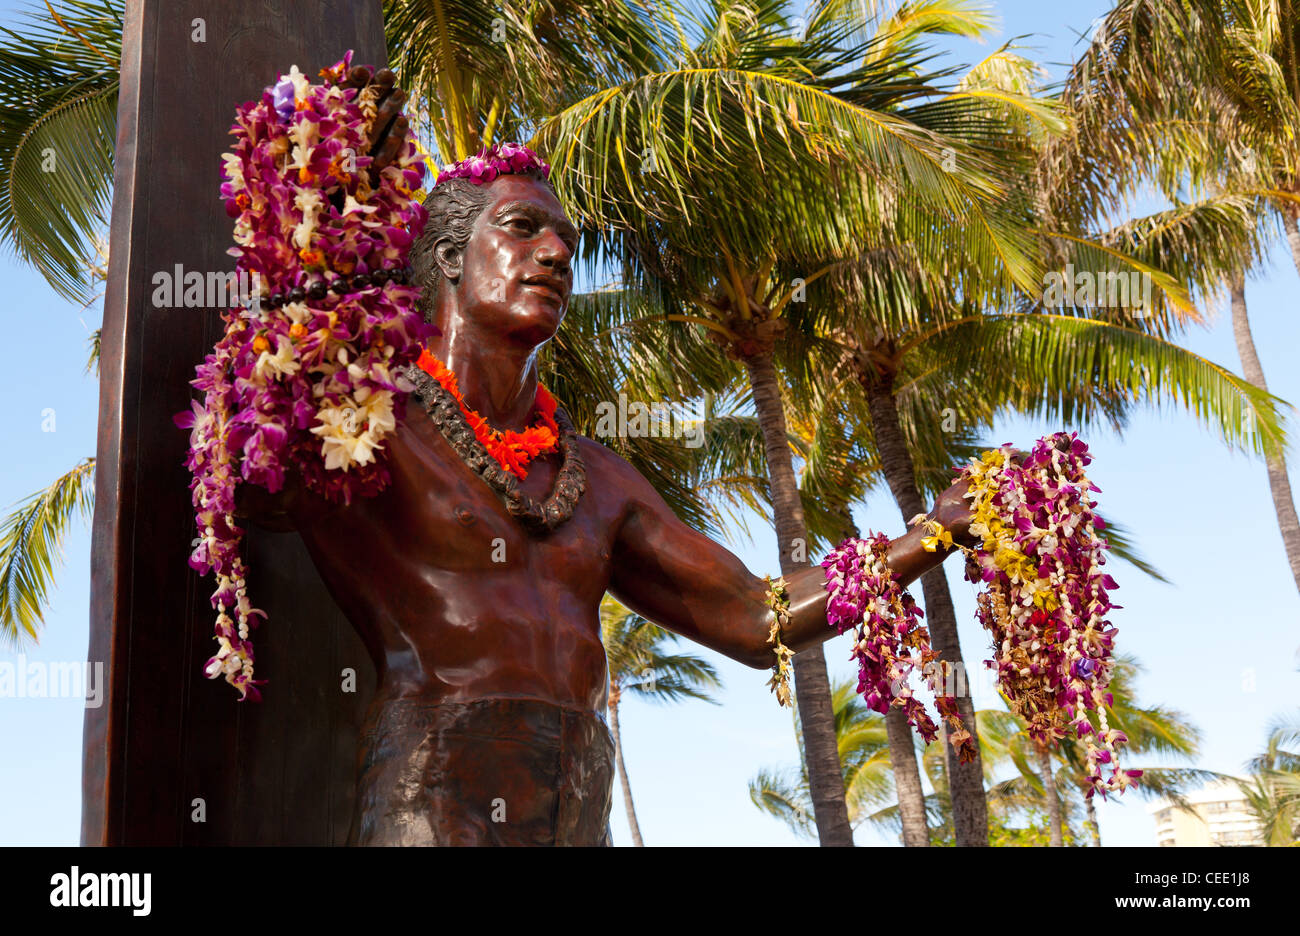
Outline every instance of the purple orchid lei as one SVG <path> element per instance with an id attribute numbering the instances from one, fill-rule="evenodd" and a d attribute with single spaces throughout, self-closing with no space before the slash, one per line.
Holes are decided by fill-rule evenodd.
<path id="1" fill-rule="evenodd" d="M 482 149 L 475 155 L 445 167 L 438 174 L 435 185 L 456 178 L 465 178 L 477 185 L 488 184 L 500 175 L 516 174 L 533 169 L 541 171 L 544 177 L 549 179 L 550 167 L 538 154 L 524 145 L 508 142 L 492 145 Z"/>
<path id="2" fill-rule="evenodd" d="M 970 554 L 967 577 L 986 586 L 977 600 L 979 621 L 993 634 L 995 659 L 985 662 L 998 672 L 998 682 L 1012 712 L 1026 719 L 1030 739 L 1041 745 L 1067 738 L 1070 729 L 1084 746 L 1090 796 L 1135 785 L 1142 771 L 1120 769 L 1116 748 L 1128 740 L 1122 731 L 1108 727 L 1106 709 L 1114 701 L 1107 689 L 1114 670 L 1113 650 L 1117 630 L 1105 618 L 1115 608 L 1107 593 L 1119 586 L 1102 570 L 1108 545 L 1100 533 L 1105 526 L 1089 493 L 1101 491 L 1084 473 L 1092 458 L 1076 433 L 1058 433 L 1039 439 L 1029 454 L 1018 460 L 1009 444 L 987 453 L 960 471 L 970 485 L 972 532 L 981 542 Z M 1110 775 L 1103 778 L 1102 765 L 1110 766 Z M 1098 715 L 1094 726 L 1088 712 Z"/>
<path id="3" fill-rule="evenodd" d="M 872 534 L 868 539 L 848 538 L 831 551 L 821 563 L 826 575 L 828 622 L 840 633 L 855 629 L 855 642 L 850 656 L 858 663 L 858 690 L 872 710 L 886 715 L 892 705 L 900 705 L 914 728 L 928 744 L 937 736 L 937 726 L 909 686 L 909 675 L 918 670 L 930 676 L 936 664 L 928 631 L 919 621 L 925 615 L 888 565 L 887 556 L 890 539 L 883 534 Z M 955 708 L 955 700 L 939 697 L 938 708 L 948 726 L 948 737 L 964 760 L 974 757 L 974 749 L 970 733 L 964 728 Z"/>
<path id="4" fill-rule="evenodd" d="M 239 554 L 243 529 L 235 524 L 236 490 L 243 481 L 279 491 L 291 466 L 299 470 L 308 488 L 335 503 L 380 492 L 391 479 L 384 462 L 383 443 L 403 417 L 411 386 L 393 372 L 417 359 L 425 339 L 436 333 L 416 310 L 417 288 L 406 284 L 406 259 L 425 222 L 424 208 L 412 198 L 426 171 L 412 137 L 372 187 L 368 171 L 369 126 L 376 113 L 375 90 L 339 87 L 351 64 L 351 50 L 313 85 L 295 67 L 258 100 L 237 109 L 232 151 L 224 156 L 223 198 L 234 225 L 236 269 L 250 275 L 262 292 L 249 306 L 222 313 L 226 331 L 190 382 L 205 398 L 174 418 L 177 427 L 191 429 L 187 461 L 199 535 L 188 564 L 201 573 L 215 572 L 218 588 L 212 595 L 218 651 L 204 666 L 209 679 L 223 676 L 244 698 L 260 699 L 249 630 L 266 614 L 248 602 L 245 566 Z"/>
<path id="5" fill-rule="evenodd" d="M 1102 571 L 1107 543 L 1098 533 L 1105 527 L 1088 492 L 1100 492 L 1083 471 L 1092 458 L 1076 434 L 1057 433 L 1038 440 L 1031 452 L 1020 460 L 1009 445 L 987 452 L 958 472 L 968 483 L 972 514 L 971 532 L 980 542 L 974 549 L 959 546 L 968 557 L 967 577 L 986 586 L 977 599 L 977 617 L 993 636 L 995 658 L 985 664 L 997 670 L 999 687 L 1012 712 L 1025 719 L 1031 740 L 1042 745 L 1066 738 L 1069 728 L 1084 745 L 1091 795 L 1134 786 L 1142 771 L 1120 769 L 1115 749 L 1128 738 L 1107 724 L 1106 707 L 1114 701 L 1107 689 L 1114 669 L 1113 650 L 1116 631 L 1105 618 L 1115 608 L 1107 594 L 1117 583 Z M 885 564 L 888 538 L 878 534 L 869 542 L 847 539 L 825 558 L 828 622 L 841 633 L 853 626 L 858 630 L 853 656 L 859 662 L 859 690 L 873 710 L 885 713 L 892 703 L 904 707 L 912 724 L 928 743 L 936 732 L 932 721 L 908 688 L 907 677 L 919 665 L 931 671 L 934 659 L 927 632 L 915 623 L 920 612 Z M 950 727 L 949 738 L 963 761 L 975 757 L 974 741 L 962 725 L 952 696 L 936 692 L 936 705 Z M 950 532 L 921 516 L 931 535 L 921 541 L 927 550 L 953 544 Z M 1098 724 L 1094 727 L 1088 713 L 1096 711 Z M 1111 767 L 1110 776 L 1102 776 L 1102 765 Z"/>

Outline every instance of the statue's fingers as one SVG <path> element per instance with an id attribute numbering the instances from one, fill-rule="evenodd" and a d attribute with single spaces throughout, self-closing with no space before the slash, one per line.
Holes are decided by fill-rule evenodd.
<path id="1" fill-rule="evenodd" d="M 393 124 L 393 119 L 383 120 L 377 116 L 372 126 L 372 131 L 370 139 L 370 146 L 367 156 L 377 157 L 388 137 Z"/>
<path id="2" fill-rule="evenodd" d="M 376 72 L 370 83 L 374 90 L 376 106 L 381 106 L 396 90 L 396 76 L 388 69 L 382 69 Z"/>
<path id="3" fill-rule="evenodd" d="M 391 130 L 393 121 L 400 113 L 403 105 L 406 101 L 406 95 L 404 91 L 390 88 L 385 98 L 380 99 L 377 103 L 375 118 L 372 123 L 370 156 L 376 155 Z"/>
<path id="4" fill-rule="evenodd" d="M 380 132 L 374 135 L 369 155 L 378 158 L 379 154 L 384 151 L 388 143 L 394 140 L 403 141 L 409 124 L 405 115 L 397 115 L 387 119 L 382 112 L 377 117 L 374 126 L 383 128 Z"/>
<path id="5" fill-rule="evenodd" d="M 381 171 L 388 166 L 393 164 L 400 152 L 403 142 L 398 136 L 394 135 L 387 140 L 372 165 L 377 167 L 376 172 Z"/>
<path id="6" fill-rule="evenodd" d="M 406 141 L 407 121 L 405 117 L 398 117 L 384 141 L 373 155 L 374 160 L 372 164 L 376 172 L 393 163 L 396 159 Z"/>
<path id="7" fill-rule="evenodd" d="M 349 71 L 348 75 L 343 84 L 348 87 L 354 87 L 358 88 L 363 87 L 370 82 L 372 75 L 372 70 L 367 66 L 359 66 L 352 67 Z"/>
<path id="8" fill-rule="evenodd" d="M 406 93 L 400 89 L 390 90 L 389 94 L 379 102 L 374 125 L 388 130 L 393 118 L 399 115 L 407 99 Z M 381 137 L 376 137 L 377 143 Z"/>

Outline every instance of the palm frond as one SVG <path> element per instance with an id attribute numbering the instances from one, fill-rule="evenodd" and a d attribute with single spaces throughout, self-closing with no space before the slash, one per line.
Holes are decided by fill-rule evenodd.
<path id="1" fill-rule="evenodd" d="M 578 3 L 567 0 L 536 0 L 527 4 L 503 4 L 478 0 L 384 0 L 385 29 L 391 64 L 423 113 L 443 162 L 461 159 L 490 142 L 525 137 L 537 114 L 551 114 L 584 94 L 634 73 L 654 68 L 660 59 L 658 25 L 644 6 L 608 0 Z"/>
<path id="2" fill-rule="evenodd" d="M 811 837 L 816 831 L 811 800 L 805 783 L 801 785 L 798 777 L 791 776 L 788 771 L 784 773 L 763 769 L 749 783 L 750 800 L 762 811 L 786 824 L 793 832 L 803 837 Z"/>
<path id="3" fill-rule="evenodd" d="M 649 701 L 670 702 L 691 699 L 717 704 L 710 692 L 722 686 L 717 671 L 711 663 L 693 654 L 667 652 L 667 647 L 677 641 L 677 637 L 626 608 L 610 595 L 604 595 L 600 610 L 602 642 L 605 646 L 610 684 L 621 692 L 629 692 Z"/>
<path id="4" fill-rule="evenodd" d="M 1080 407 L 1078 389 L 1104 390 L 1129 403 L 1143 402 L 1156 407 L 1179 405 L 1211 428 L 1229 445 L 1255 452 L 1282 452 L 1286 446 L 1282 417 L 1289 404 L 1257 388 L 1229 370 L 1162 338 L 1120 324 L 1056 314 L 982 316 L 946 326 L 933 334 L 934 341 L 944 332 L 944 349 L 949 366 L 967 366 L 987 384 L 998 383 L 1010 408 L 1051 418 L 1064 415 L 1086 424 L 1099 414 L 1095 403 Z"/>
<path id="5" fill-rule="evenodd" d="M 34 265 L 61 297 L 83 303 L 90 290 L 85 261 L 93 255 L 94 237 L 107 221 L 112 180 L 122 22 L 121 0 L 68 0 L 60 5 L 62 26 L 48 19 L 48 7 L 33 5 L 20 29 L 0 28 L 0 240 L 24 262 Z"/>
<path id="6" fill-rule="evenodd" d="M 1134 536 L 1126 527 L 1112 520 L 1104 520 L 1106 525 L 1104 534 L 1110 553 L 1128 562 L 1140 571 L 1152 578 L 1165 584 L 1173 584 L 1168 578 L 1144 558 L 1137 548 Z"/>
<path id="7" fill-rule="evenodd" d="M 74 514 L 79 511 L 88 520 L 93 512 L 95 458 L 88 458 L 43 490 L 27 498 L 0 525 L 0 636 L 16 647 L 25 636 L 37 640 L 56 562 L 60 561 L 63 541 Z"/>

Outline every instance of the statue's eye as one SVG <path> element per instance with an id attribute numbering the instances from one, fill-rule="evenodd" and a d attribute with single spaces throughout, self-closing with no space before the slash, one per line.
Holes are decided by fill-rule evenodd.
<path id="1" fill-rule="evenodd" d="M 507 227 L 526 233 L 531 233 L 534 229 L 534 225 L 529 219 L 520 217 L 510 219 L 507 223 Z"/>

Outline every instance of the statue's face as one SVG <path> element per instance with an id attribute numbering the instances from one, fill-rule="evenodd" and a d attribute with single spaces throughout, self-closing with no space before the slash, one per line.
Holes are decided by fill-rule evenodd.
<path id="1" fill-rule="evenodd" d="M 496 331 L 517 341 L 539 345 L 554 336 L 564 316 L 572 289 L 572 261 L 579 235 L 548 186 L 529 177 L 505 175 L 487 185 L 488 204 L 480 214 L 464 252 L 457 289 L 460 307 L 476 328 Z"/>

